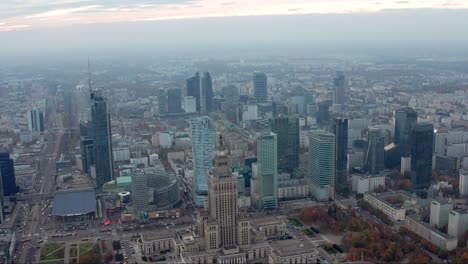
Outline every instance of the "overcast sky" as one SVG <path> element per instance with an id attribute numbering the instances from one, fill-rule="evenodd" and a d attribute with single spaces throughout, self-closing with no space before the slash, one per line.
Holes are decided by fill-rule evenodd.
<path id="1" fill-rule="evenodd" d="M 272 50 L 276 45 L 321 48 L 332 48 L 341 49 L 360 48 L 364 50 L 370 48 L 381 49 L 391 47 L 398 49 L 407 47 L 434 50 L 450 49 L 453 53 L 459 49 L 460 53 L 466 52 L 468 45 L 468 0 L 424 0 L 396 1 L 374 0 L 181 0 L 0 0 L 0 55 L 27 54 L 49 52 L 65 53 L 70 51 L 99 52 L 104 49 L 116 50 L 167 47 L 188 49 L 196 47 L 210 49 L 219 46 L 226 48 L 233 47 L 239 49 L 258 46 L 267 46 Z"/>

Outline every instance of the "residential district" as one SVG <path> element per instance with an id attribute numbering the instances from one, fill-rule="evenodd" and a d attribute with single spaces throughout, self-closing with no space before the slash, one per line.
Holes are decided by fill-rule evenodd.
<path id="1" fill-rule="evenodd" d="M 2 67 L 0 71 L 0 159 L 1 184 L 0 237 L 2 263 L 333 263 L 468 263 L 468 75 L 459 62 L 447 60 L 361 58 L 352 60 L 279 58 L 206 60 L 198 58 L 176 58 L 138 64 L 117 63 L 98 58 L 67 69 L 51 66 L 33 70 Z"/>

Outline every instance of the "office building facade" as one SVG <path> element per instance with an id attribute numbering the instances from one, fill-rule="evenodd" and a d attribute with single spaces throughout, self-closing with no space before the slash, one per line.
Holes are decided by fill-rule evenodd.
<path id="1" fill-rule="evenodd" d="M 368 145 L 366 159 L 366 168 L 367 172 L 374 175 L 379 173 L 384 170 L 385 165 L 384 162 L 384 138 L 379 128 L 371 127 L 368 132 Z"/>
<path id="2" fill-rule="evenodd" d="M 432 227 L 439 228 L 443 228 L 447 226 L 448 224 L 449 213 L 453 210 L 453 206 L 452 202 L 446 201 L 433 201 L 431 202 L 430 211 L 430 224 Z"/>
<path id="3" fill-rule="evenodd" d="M 108 112 L 107 103 L 104 97 L 99 92 L 95 91 L 91 93 L 92 108 L 91 106 L 91 122 L 93 145 L 93 156 L 96 173 L 96 190 L 101 192 L 103 184 L 114 179 L 113 170 L 113 159 L 112 138 L 110 114 Z"/>
<path id="4" fill-rule="evenodd" d="M 333 133 L 335 136 L 335 187 L 342 187 L 347 185 L 348 179 L 348 171 L 347 167 L 348 162 L 348 158 L 347 154 L 348 150 L 348 119 L 344 118 L 334 118 L 333 127 Z"/>
<path id="5" fill-rule="evenodd" d="M 278 117 L 270 120 L 271 131 L 277 135 L 277 148 L 278 170 L 284 172 L 292 173 L 294 169 L 299 166 L 299 149 L 300 145 L 299 124 L 299 119 L 296 117 Z"/>
<path id="6" fill-rule="evenodd" d="M 337 72 L 336 76 L 333 80 L 333 103 L 342 105 L 345 103 L 346 99 L 346 94 L 345 96 L 346 90 L 346 81 L 345 76 L 343 72 Z"/>
<path id="7" fill-rule="evenodd" d="M 28 110 L 27 115 L 28 127 L 31 132 L 43 132 L 45 128 L 44 125 L 44 113 L 41 111 L 37 109 L 33 109 L 29 111 Z"/>
<path id="8" fill-rule="evenodd" d="M 211 76 L 209 72 L 204 72 L 201 80 L 202 94 L 202 112 L 205 113 L 211 113 L 213 110 L 213 98 L 214 94 L 212 84 L 212 80 Z"/>
<path id="9" fill-rule="evenodd" d="M 167 105 L 168 113 L 174 114 L 172 113 L 178 113 L 182 112 L 182 107 L 181 109 L 182 103 L 182 91 L 179 89 L 171 89 L 167 90 Z"/>
<path id="10" fill-rule="evenodd" d="M 334 134 L 321 130 L 317 130 L 310 133 L 309 144 L 309 172 L 311 193 L 317 200 L 326 200 L 334 198 L 334 188 L 335 166 L 335 138 Z"/>
<path id="11" fill-rule="evenodd" d="M 201 84 L 200 75 L 198 71 L 194 76 L 186 80 L 186 96 L 191 96 L 195 97 L 196 103 L 196 110 L 198 113 L 201 109 Z"/>
<path id="12" fill-rule="evenodd" d="M 12 158 L 10 158 L 10 154 L 7 152 L 4 152 L 0 153 L 0 180 L 1 190 L 0 197 L 7 196 L 11 196 L 16 194 L 19 190 L 18 186 L 16 184 L 16 180 L 14 166 L 14 162 Z"/>
<path id="13" fill-rule="evenodd" d="M 237 87 L 233 85 L 229 85 L 229 86 L 223 88 L 224 100 L 225 98 L 224 107 L 227 119 L 231 122 L 235 124 L 239 124 L 239 107 L 238 109 L 239 101 L 239 92 Z"/>
<path id="14" fill-rule="evenodd" d="M 254 95 L 257 102 L 266 102 L 268 97 L 267 82 L 267 77 L 265 73 L 254 73 L 253 75 L 253 79 Z"/>
<path id="15" fill-rule="evenodd" d="M 411 177 L 414 187 L 418 189 L 423 188 L 427 188 L 430 186 L 432 177 L 432 167 L 434 128 L 432 124 L 420 123 L 413 127 L 411 133 L 410 141 L 411 159 Z"/>
<path id="16" fill-rule="evenodd" d="M 277 135 L 272 132 L 265 132 L 257 139 L 257 162 L 253 166 L 253 177 L 251 187 L 253 184 L 253 199 L 256 207 L 260 209 L 269 208 L 276 208 L 278 205 L 278 185 L 277 162 Z"/>
<path id="17" fill-rule="evenodd" d="M 207 180 L 208 174 L 212 167 L 213 149 L 213 132 L 211 122 L 209 118 L 205 116 L 205 117 L 192 118 L 191 123 L 192 149 L 194 162 L 193 199 L 196 205 L 200 207 L 204 207 L 207 200 L 208 190 Z"/>
<path id="18" fill-rule="evenodd" d="M 417 123 L 418 114 L 415 110 L 409 107 L 405 107 L 395 111 L 394 115 L 395 129 L 394 127 L 395 135 L 394 141 L 395 145 L 397 145 L 401 152 L 402 156 L 409 154 L 410 148 L 411 130 Z"/>

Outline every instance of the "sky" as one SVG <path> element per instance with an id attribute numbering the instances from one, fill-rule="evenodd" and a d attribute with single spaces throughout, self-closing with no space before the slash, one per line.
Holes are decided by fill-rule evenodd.
<path id="1" fill-rule="evenodd" d="M 406 40 L 412 47 L 427 42 L 447 48 L 452 44 L 458 47 L 468 43 L 466 25 L 468 25 L 468 0 L 410 0 L 406 1 L 368 0 L 0 0 L 0 42 L 3 47 L 0 51 L 0 55 L 32 51 L 100 48 L 137 47 L 164 45 L 169 46 L 185 44 L 202 45 L 211 43 L 247 45 L 265 43 L 301 42 L 305 45 L 321 43 L 323 45 L 345 41 L 350 46 L 369 43 L 382 45 L 395 43 L 404 46 Z"/>

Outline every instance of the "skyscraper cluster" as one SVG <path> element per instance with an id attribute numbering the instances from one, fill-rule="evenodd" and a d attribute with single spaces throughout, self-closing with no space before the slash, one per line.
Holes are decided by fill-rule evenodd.
<path id="1" fill-rule="evenodd" d="M 204 72 L 201 77 L 198 71 L 194 76 L 186 80 L 186 96 L 193 96 L 196 100 L 196 111 L 204 114 L 209 113 L 213 111 L 213 97 L 214 95 L 211 76 L 209 72 Z"/>

